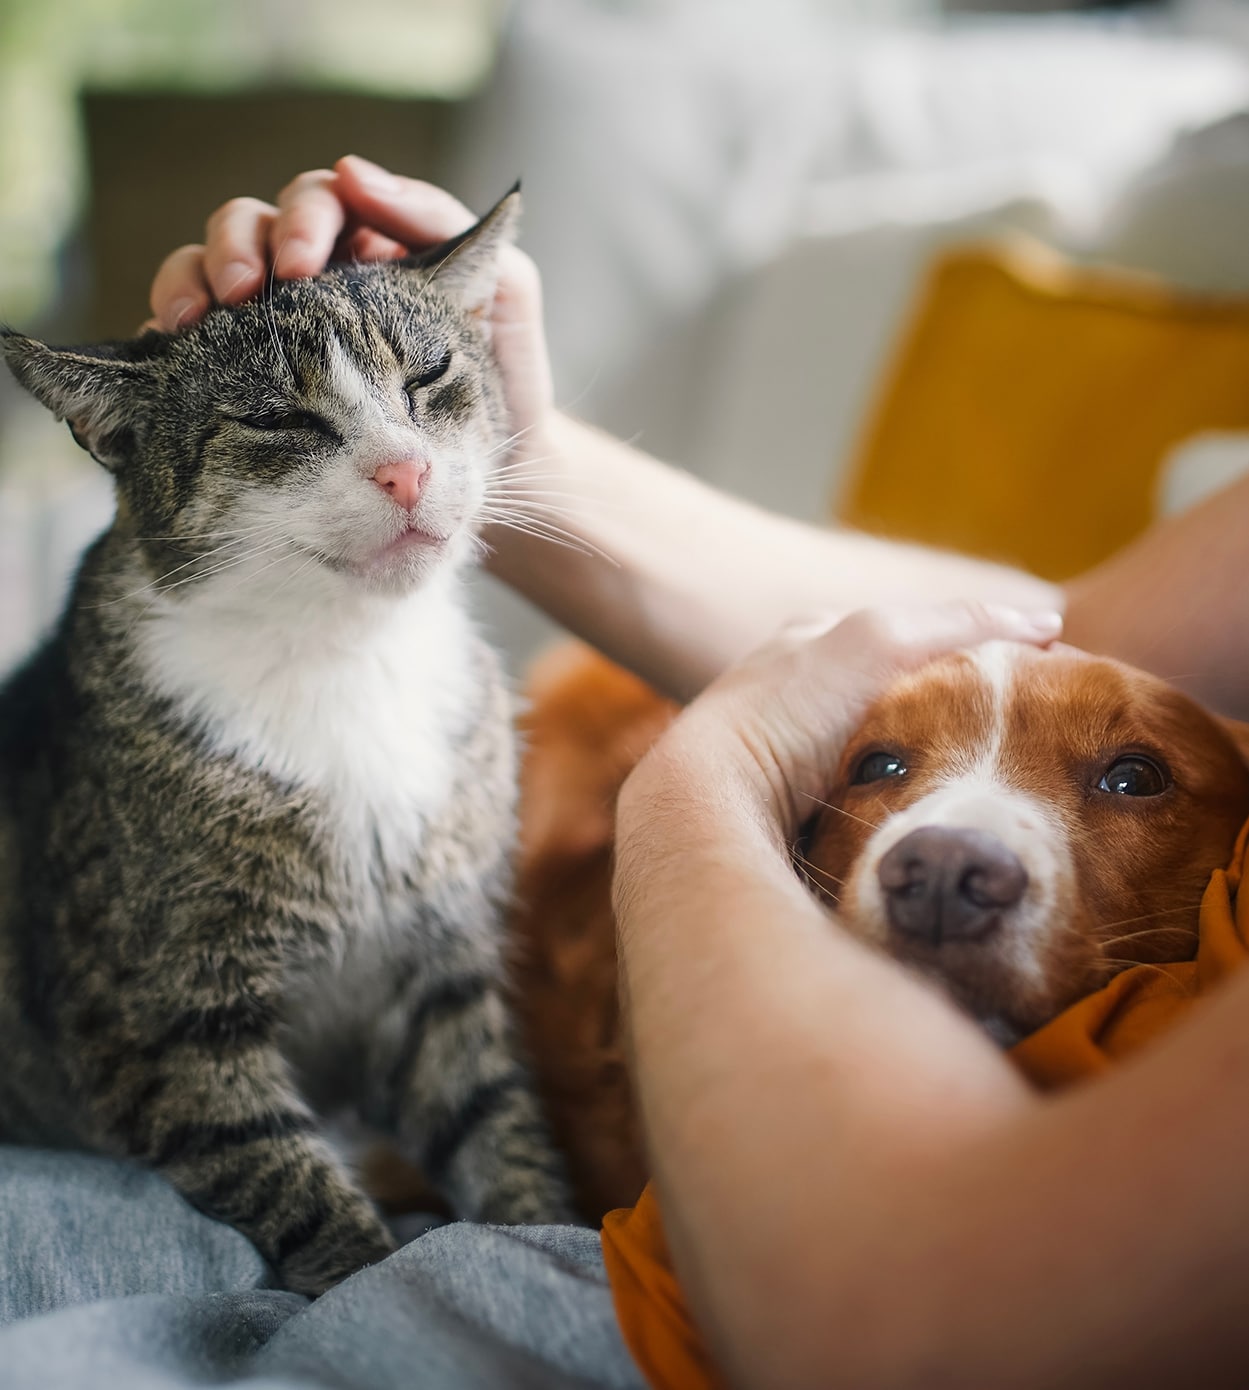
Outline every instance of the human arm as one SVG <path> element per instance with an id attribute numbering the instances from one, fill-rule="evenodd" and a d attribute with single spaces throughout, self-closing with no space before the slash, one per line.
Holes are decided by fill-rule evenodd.
<path id="1" fill-rule="evenodd" d="M 1249 478 L 1244 476 L 1182 514 L 1159 523 L 1107 561 L 1066 585 L 1067 641 L 1150 670 L 1227 715 L 1249 720 L 1249 506 Z"/>
<path id="2" fill-rule="evenodd" d="M 529 486 L 561 510 L 540 513 L 567 532 L 568 546 L 498 525 L 487 528 L 488 568 L 564 625 L 670 693 L 687 698 L 795 614 L 817 608 L 846 612 L 870 602 L 902 601 L 920 591 L 933 600 L 960 595 L 1053 606 L 1058 594 L 1052 586 L 1002 566 L 792 521 L 743 502 L 555 410 L 542 324 L 540 280 L 530 258 L 512 246 L 505 252 L 490 326 L 517 435 L 511 489 L 519 509 Z M 332 168 L 300 174 L 271 205 L 248 197 L 231 200 L 211 215 L 204 245 L 185 246 L 166 259 L 152 287 L 154 320 L 169 330 L 196 319 L 214 302 L 236 303 L 260 291 L 270 265 L 279 277 L 315 274 L 333 253 L 384 258 L 458 233 L 472 218 L 448 193 L 420 181 L 400 178 L 350 156 Z"/>
<path id="3" fill-rule="evenodd" d="M 1149 668 L 1230 713 L 1249 718 L 1249 586 L 1241 582 L 1243 536 L 1249 519 L 1249 480 L 1242 481 L 1184 517 L 1161 524 L 1117 558 L 1060 589 L 1007 567 L 846 531 L 805 526 L 737 500 L 555 411 L 541 318 L 541 283 L 532 261 L 508 247 L 491 322 L 518 440 L 515 462 L 531 465 L 533 489 L 549 493 L 571 545 L 557 545 L 525 532 L 494 526 L 487 530 L 490 570 L 570 629 L 671 693 L 687 698 L 797 612 L 820 608 L 842 613 L 870 604 L 961 597 L 1068 608 L 1069 641 Z M 166 329 L 193 320 L 214 301 L 237 302 L 261 290 L 270 263 L 279 277 L 316 273 L 332 253 L 385 257 L 456 234 L 471 220 L 468 211 L 446 192 L 350 157 L 327 169 L 300 174 L 271 205 L 252 199 L 233 199 L 209 218 L 205 245 L 185 246 L 168 257 L 153 285 L 153 310 Z M 513 490 L 527 486 L 517 473 Z"/>
<path id="4" fill-rule="evenodd" d="M 1238 980 L 1141 1060 L 1055 1100 L 1029 1092 L 999 1052 L 935 993 L 842 933 L 795 879 L 786 847 L 801 810 L 794 792 L 818 788 L 822 758 L 835 757 L 876 681 L 931 654 L 933 632 L 876 631 L 860 628 L 822 639 L 798 661 L 788 652 L 730 675 L 694 704 L 635 772 L 620 799 L 617 898 L 621 956 L 639 1093 L 668 1240 L 682 1284 L 722 1366 L 737 1385 L 874 1387 L 1241 1384 L 1248 1341 L 1240 1291 L 1249 1242 L 1249 1210 L 1241 1176 L 1249 1154 L 1249 1036 L 1243 1026 L 1249 981 Z M 1001 632 L 977 616 L 942 629 L 951 646 Z"/>

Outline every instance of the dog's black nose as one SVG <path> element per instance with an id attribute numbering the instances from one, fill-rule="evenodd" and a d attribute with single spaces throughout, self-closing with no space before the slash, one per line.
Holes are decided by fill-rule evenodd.
<path id="1" fill-rule="evenodd" d="M 968 940 L 987 934 L 997 925 L 1002 912 L 1020 902 L 1028 884 L 1027 872 L 1016 855 L 992 835 L 977 830 L 930 826 L 915 830 L 894 845 L 880 860 L 877 876 L 884 892 L 888 921 L 898 932 L 938 945 L 947 940 Z"/>

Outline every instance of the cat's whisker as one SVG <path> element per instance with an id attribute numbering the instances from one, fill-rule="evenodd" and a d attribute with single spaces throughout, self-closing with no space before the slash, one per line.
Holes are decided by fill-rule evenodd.
<path id="1" fill-rule="evenodd" d="M 492 483 L 517 480 L 542 481 L 567 480 L 566 475 L 558 469 L 541 469 L 541 465 L 548 463 L 549 459 L 542 458 L 528 461 L 523 465 L 517 464 L 508 464 L 500 465 L 491 470 L 487 476 L 487 480 Z"/>
<path id="2" fill-rule="evenodd" d="M 591 500 L 590 495 L 571 489 L 557 487 L 563 480 L 553 475 L 522 478 L 488 479 L 485 486 L 485 495 L 505 498 L 514 495 L 525 495 L 532 490 L 553 487 L 563 495 L 580 499 Z"/>
<path id="3" fill-rule="evenodd" d="M 174 542 L 220 538 L 225 537 L 244 536 L 272 528 L 286 523 L 280 521 L 269 521 L 248 527 L 222 529 L 215 531 L 196 533 L 189 532 L 180 534 L 138 536 L 134 539 L 140 542 Z"/>
<path id="4" fill-rule="evenodd" d="M 596 554 L 605 559 L 610 558 L 605 553 L 582 537 L 557 525 L 544 517 L 515 510 L 505 513 L 487 507 L 482 509 L 481 518 L 494 524 L 508 525 L 517 530 L 528 529 L 528 533 L 554 540 L 558 539 L 573 548 Z"/>
<path id="5" fill-rule="evenodd" d="M 531 498 L 537 500 L 555 499 L 564 501 L 571 505 L 583 507 L 602 507 L 607 500 L 576 491 L 545 485 L 559 480 L 534 479 L 534 487 L 526 484 L 517 485 L 510 481 L 486 487 L 483 499 L 507 503 L 513 501 L 521 502 Z"/>
<path id="6" fill-rule="evenodd" d="M 532 498 L 521 496 L 509 496 L 492 499 L 494 501 L 508 504 L 509 509 L 522 516 L 531 516 L 535 518 L 563 518 L 574 523 L 582 519 L 585 514 L 583 510 L 557 502 L 543 501 L 541 494 Z"/>
<path id="7" fill-rule="evenodd" d="M 171 585 L 162 586 L 160 592 L 164 594 L 189 583 L 199 582 L 208 579 L 253 560 L 272 553 L 285 547 L 294 547 L 296 543 L 284 537 L 237 557 L 220 562 L 203 572 L 187 576 Z"/>
<path id="8" fill-rule="evenodd" d="M 323 557 L 315 551 L 310 554 L 305 562 L 272 590 L 271 597 L 276 597 L 286 586 L 299 578 L 312 566 L 321 562 Z"/>
<path id="9" fill-rule="evenodd" d="M 152 586 L 161 586 L 168 578 L 184 570 L 247 540 L 253 540 L 254 537 L 236 536 L 220 545 L 198 554 L 167 571 L 152 581 Z M 274 523 L 265 528 L 265 534 L 262 539 L 284 527 L 285 523 Z"/>
<path id="10" fill-rule="evenodd" d="M 486 461 L 510 449 L 513 445 L 535 429 L 539 422 L 535 421 L 522 427 L 492 447 L 485 455 Z"/>
<path id="11" fill-rule="evenodd" d="M 261 311 L 269 330 L 275 351 L 285 370 L 292 386 L 296 385 L 298 380 L 282 343 L 276 319 L 276 311 L 273 304 L 273 296 L 276 279 L 276 263 L 289 237 L 284 237 L 281 243 L 276 249 L 270 263 L 267 285 L 261 301 Z"/>
<path id="12" fill-rule="evenodd" d="M 186 577 L 172 584 L 165 584 L 165 580 L 184 569 L 229 548 L 228 544 L 200 555 L 131 590 L 116 597 L 97 604 L 84 605 L 93 610 L 114 607 L 149 593 L 170 591 L 189 581 L 209 577 L 221 568 L 246 559 L 257 551 L 251 551 L 241 557 L 232 557 L 229 561 L 212 566 L 207 570 Z M 261 537 L 264 542 L 268 537 Z M 279 523 L 273 529 L 278 529 Z"/>
<path id="13" fill-rule="evenodd" d="M 488 489 L 483 493 L 483 501 L 497 504 L 564 505 L 571 516 L 578 508 L 596 506 L 597 499 L 564 489 L 540 487 L 530 488 L 507 487 Z"/>
<path id="14" fill-rule="evenodd" d="M 544 522 L 538 518 L 520 517 L 514 513 L 506 515 L 492 515 L 485 512 L 482 519 L 490 525 L 502 526 L 541 538 L 554 540 L 578 549 L 585 549 L 589 554 L 588 543 L 583 543 L 580 538 Z"/>
<path id="15" fill-rule="evenodd" d="M 567 474 L 558 469 L 544 468 L 551 460 L 547 458 L 538 458 L 522 464 L 505 464 L 492 468 L 487 475 L 487 483 L 495 485 L 501 482 L 526 481 L 568 482 Z"/>
<path id="16" fill-rule="evenodd" d="M 605 504 L 606 499 L 593 498 L 574 491 L 547 488 L 509 487 L 487 491 L 487 496 L 506 501 L 510 500 L 525 501 L 532 499 L 564 499 L 579 505 L 600 506 Z"/>
<path id="17" fill-rule="evenodd" d="M 511 459 L 497 466 L 497 471 L 504 471 L 510 469 L 522 469 L 543 462 L 549 462 L 557 458 L 557 454 L 546 454 L 535 456 L 525 455 Z M 507 448 L 511 447 L 517 436 L 512 436 L 500 445 L 492 446 L 483 457 L 487 461 L 496 457 Z"/>
<path id="18" fill-rule="evenodd" d="M 585 385 L 575 396 L 559 406 L 560 410 L 566 413 L 571 413 L 593 389 L 601 375 L 603 368 L 601 362 L 593 371 Z"/>
<path id="19" fill-rule="evenodd" d="M 509 529 L 568 548 L 586 555 L 593 555 L 613 565 L 617 565 L 618 561 L 589 543 L 577 538 L 568 539 L 552 533 L 548 530 L 538 529 L 537 524 L 527 525 L 512 518 L 485 518 L 490 524 Z M 482 540 L 482 544 L 489 550 L 488 543 Z"/>
<path id="20" fill-rule="evenodd" d="M 254 581 L 258 580 L 260 576 L 292 557 L 288 554 L 280 554 L 256 571 L 248 571 L 234 575 L 233 591 L 235 591 Z M 280 590 L 290 580 L 290 575 L 273 592 Z M 299 567 L 297 572 L 301 572 L 307 568 L 307 562 Z M 298 548 L 294 542 L 290 542 L 292 549 L 298 552 Z"/>

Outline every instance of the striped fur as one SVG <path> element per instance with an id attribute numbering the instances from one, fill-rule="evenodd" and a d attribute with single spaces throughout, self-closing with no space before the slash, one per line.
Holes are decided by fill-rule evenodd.
<path id="1" fill-rule="evenodd" d="M 201 327 L 101 349 L 61 351 L 9 334 L 3 346 L 16 373 L 117 477 L 117 520 L 86 556 L 59 629 L 0 693 L 0 1138 L 128 1155 L 159 1170 L 199 1207 L 247 1233 L 291 1289 L 315 1295 L 391 1248 L 379 1215 L 321 1133 L 321 1117 L 346 1106 L 396 1138 L 463 1216 L 503 1222 L 565 1219 L 565 1185 L 515 1045 L 506 1005 L 499 909 L 509 890 L 515 776 L 510 704 L 495 657 L 468 622 L 460 575 L 472 553 L 488 458 L 506 442 L 505 406 L 476 309 L 489 294 L 499 242 L 510 233 L 514 196 L 465 239 L 420 263 L 333 269 L 317 280 L 276 286 L 265 303 L 212 312 Z M 371 475 L 383 460 L 413 454 L 431 463 L 418 514 L 402 517 Z M 409 525 L 440 536 L 438 544 L 410 544 Z"/>

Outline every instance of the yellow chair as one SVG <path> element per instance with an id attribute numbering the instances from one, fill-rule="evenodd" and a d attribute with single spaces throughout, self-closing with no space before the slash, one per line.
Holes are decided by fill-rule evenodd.
<path id="1" fill-rule="evenodd" d="M 1007 561 L 1057 581 L 1081 572 L 1124 545 L 1152 521 L 1158 468 L 1175 444 L 1202 430 L 1249 430 L 1249 302 L 1181 295 L 1142 275 L 1076 266 L 1034 243 L 1014 242 L 947 252 L 934 266 L 868 422 L 837 513 L 840 519 L 862 529 Z"/>

